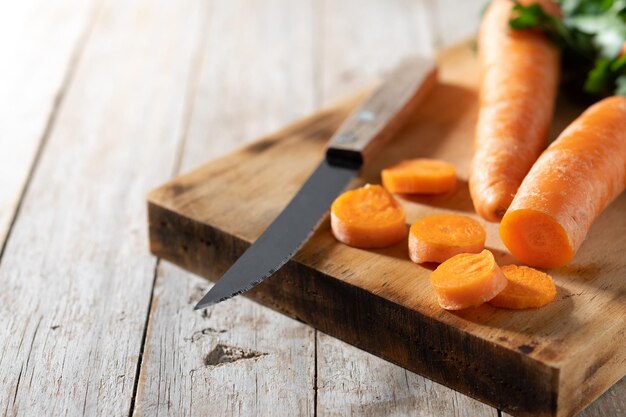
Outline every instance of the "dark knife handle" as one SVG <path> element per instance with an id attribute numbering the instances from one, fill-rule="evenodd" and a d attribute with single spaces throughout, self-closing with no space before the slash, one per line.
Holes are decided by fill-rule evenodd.
<path id="1" fill-rule="evenodd" d="M 386 76 L 383 81 L 344 122 L 330 140 L 326 152 L 326 158 L 330 164 L 358 168 L 370 159 L 380 147 L 396 133 L 411 116 L 419 103 L 436 83 L 436 62 L 431 58 L 413 56 L 405 59 Z"/>

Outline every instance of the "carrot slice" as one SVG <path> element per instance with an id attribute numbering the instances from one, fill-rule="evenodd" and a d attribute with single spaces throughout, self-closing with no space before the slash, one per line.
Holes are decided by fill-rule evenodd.
<path id="1" fill-rule="evenodd" d="M 415 194 L 419 193 L 432 194 L 444 193 L 453 190 L 456 184 L 456 171 L 454 165 L 445 161 L 432 159 L 413 159 L 411 160 L 406 160 L 383 170 L 381 174 L 383 186 L 392 193 L 398 193 Z"/>
<path id="2" fill-rule="evenodd" d="M 378 185 L 367 185 L 360 188 L 343 193 L 333 203 L 331 207 L 331 226 L 334 236 L 340 241 L 348 245 L 361 248 L 376 248 L 388 246 L 398 242 L 406 236 L 405 213 L 402 207 L 387 190 Z"/>
<path id="3" fill-rule="evenodd" d="M 488 302 L 493 306 L 511 309 L 517 309 L 538 308 L 546 305 L 553 301 L 556 295 L 556 288 L 552 279 L 548 274 L 526 266 L 508 265 L 500 267 L 508 282 L 507 287 Z"/>
<path id="4" fill-rule="evenodd" d="M 480 105 L 475 137 L 475 148 L 469 183 L 470 194 L 477 213 L 488 221 L 500 221 L 522 181 L 543 149 L 548 136 L 557 91 L 559 75 L 559 51 L 545 35 L 538 31 L 529 30 L 517 31 L 511 30 L 508 24 L 514 2 L 510 0 L 493 0 L 485 14 L 480 29 L 478 42 L 483 74 L 480 96 Z M 521 3 L 540 3 L 546 10 L 554 11 L 556 5 L 550 0 L 526 0 Z"/>
<path id="5" fill-rule="evenodd" d="M 500 226 L 500 237 L 514 257 L 531 266 L 550 268 L 560 267 L 571 260 L 585 238 L 593 222 L 609 203 L 626 189 L 626 97 L 610 97 L 599 102 L 588 109 L 566 129 L 561 134 L 539 158 L 520 187 Z"/>
<path id="6" fill-rule="evenodd" d="M 459 254 L 442 263 L 431 274 L 431 283 L 437 296 L 438 302 L 442 308 L 449 310 L 457 310 L 477 306 L 493 298 L 506 287 L 507 281 L 504 275 L 496 263 L 492 253 L 486 249 L 478 254 Z"/>
<path id="7" fill-rule="evenodd" d="M 477 221 L 467 216 L 452 214 L 447 215 L 434 215 L 420 219 L 411 226 L 409 234 L 409 255 L 412 261 L 417 263 L 428 262 L 436 262 L 441 263 L 454 256 L 463 253 L 478 253 L 483 250 L 486 237 L 485 228 Z"/>

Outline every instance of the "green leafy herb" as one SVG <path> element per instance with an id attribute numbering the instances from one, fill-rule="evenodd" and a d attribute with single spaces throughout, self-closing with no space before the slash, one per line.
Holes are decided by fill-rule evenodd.
<path id="1" fill-rule="evenodd" d="M 509 23 L 514 30 L 537 29 L 544 31 L 563 51 L 564 80 L 581 85 L 585 92 L 595 95 L 604 95 L 611 94 L 626 95 L 626 56 L 620 56 L 626 43 L 626 0 L 559 0 L 563 17 L 557 18 L 546 13 L 540 4 L 523 5 L 516 1 L 513 15 Z"/>

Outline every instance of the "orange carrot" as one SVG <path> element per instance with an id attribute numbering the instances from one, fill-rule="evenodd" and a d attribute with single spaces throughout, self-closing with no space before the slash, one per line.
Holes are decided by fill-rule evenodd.
<path id="1" fill-rule="evenodd" d="M 560 267 L 571 260 L 583 241 L 594 220 L 612 200 L 626 188 L 626 97 L 609 97 L 592 106 L 562 132 L 558 139 L 541 155 L 523 182 L 500 226 L 501 238 L 513 256 L 528 265 L 547 268 Z"/>
<path id="2" fill-rule="evenodd" d="M 402 207 L 389 192 L 379 185 L 367 185 L 357 189 L 343 193 L 333 203 L 331 207 L 331 226 L 334 236 L 340 241 L 348 245 L 361 248 L 375 248 L 388 246 L 401 240 L 406 236 L 405 213 Z"/>
<path id="3" fill-rule="evenodd" d="M 477 221 L 464 215 L 449 214 L 451 215 L 434 215 L 420 219 L 411 226 L 409 234 L 409 255 L 412 261 L 417 263 L 428 262 L 436 262 L 441 263 L 454 256 L 463 253 L 478 253 L 483 250 L 486 237 L 485 228 Z"/>
<path id="4" fill-rule="evenodd" d="M 414 159 L 412 160 L 406 160 L 383 170 L 381 174 L 383 186 L 392 193 L 398 193 L 415 194 L 419 193 L 432 194 L 444 193 L 453 190 L 456 184 L 456 171 L 454 165 L 444 161 L 432 159 Z"/>
<path id="5" fill-rule="evenodd" d="M 486 249 L 478 254 L 459 254 L 442 263 L 431 274 L 431 283 L 434 288 L 439 303 L 442 308 L 450 310 L 457 310 L 477 306 L 490 300 L 506 287 L 507 281 L 504 275 L 496 263 L 492 253 Z"/>
<path id="6" fill-rule="evenodd" d="M 488 303 L 494 306 L 511 309 L 515 309 L 538 308 L 546 305 L 552 301 L 556 295 L 556 288 L 552 279 L 549 275 L 535 269 L 524 266 L 510 265 L 500 267 L 508 282 L 507 286 Z"/>
<path id="7" fill-rule="evenodd" d="M 475 148 L 469 183 L 471 196 L 477 213 L 488 221 L 497 221 L 501 219 L 512 200 L 520 184 L 545 145 L 552 117 L 559 77 L 559 52 L 543 33 L 531 30 L 515 31 L 508 28 L 513 0 L 493 0 L 482 21 L 478 39 L 481 63 L 483 68 L 483 79 L 480 94 L 480 106 L 475 138 Z M 521 3 L 541 3 L 548 10 L 554 10 L 555 6 L 550 0 L 532 0 Z"/>

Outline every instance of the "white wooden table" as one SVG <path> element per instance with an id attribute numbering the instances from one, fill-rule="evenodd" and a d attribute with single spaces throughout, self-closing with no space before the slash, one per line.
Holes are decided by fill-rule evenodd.
<path id="1" fill-rule="evenodd" d="M 201 313 L 192 311 L 193 304 L 207 288 L 207 282 L 152 257 L 147 250 L 145 193 L 175 174 L 222 154 L 367 84 L 378 74 L 408 52 L 429 52 L 473 34 L 484 0 L 23 0 L 0 3 L 0 392 L 0 414 L 7 416 L 100 415 L 104 416 L 205 415 L 337 415 L 499 416 L 499 411 L 354 348 L 241 297 Z M 626 381 L 622 381 L 584 412 L 585 417 L 626 415 Z"/>

